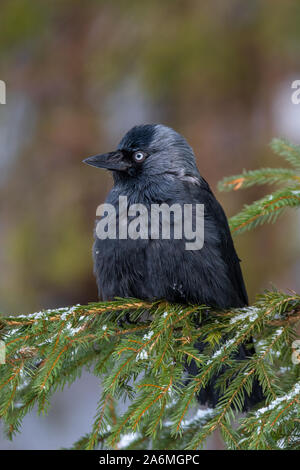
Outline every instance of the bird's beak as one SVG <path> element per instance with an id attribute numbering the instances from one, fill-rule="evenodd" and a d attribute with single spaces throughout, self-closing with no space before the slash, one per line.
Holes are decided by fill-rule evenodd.
<path id="1" fill-rule="evenodd" d="M 99 155 L 92 156 L 87 158 L 82 161 L 89 165 L 114 171 L 126 171 L 130 165 L 124 159 L 122 152 L 118 151 L 113 151 L 115 152 L 111 152 Z"/>

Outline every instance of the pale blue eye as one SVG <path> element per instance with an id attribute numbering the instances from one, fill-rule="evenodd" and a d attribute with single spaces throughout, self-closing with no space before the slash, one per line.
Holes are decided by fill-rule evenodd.
<path id="1" fill-rule="evenodd" d="M 140 162 L 144 161 L 144 160 L 146 156 L 142 151 L 138 151 L 133 154 L 133 157 L 136 162 Z"/>

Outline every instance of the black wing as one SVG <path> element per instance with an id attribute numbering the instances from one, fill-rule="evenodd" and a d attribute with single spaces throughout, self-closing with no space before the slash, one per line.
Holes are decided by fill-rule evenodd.
<path id="1" fill-rule="evenodd" d="M 241 307 L 248 304 L 247 295 L 240 266 L 240 261 L 236 253 L 225 213 L 213 194 L 205 180 L 201 178 L 199 186 L 186 181 L 184 191 L 180 193 L 180 198 L 184 193 L 183 203 L 204 204 L 204 244 L 201 250 L 187 250 L 185 246 L 186 240 L 149 240 L 145 256 L 145 270 L 147 274 L 147 283 L 150 291 L 157 293 L 158 297 L 165 298 L 171 302 L 196 303 L 222 308 Z"/>
<path id="2" fill-rule="evenodd" d="M 248 298 L 246 290 L 240 265 L 240 260 L 236 252 L 229 227 L 227 218 L 222 207 L 215 197 L 208 184 L 203 177 L 201 179 L 201 185 L 202 191 L 206 191 L 207 195 L 206 199 L 207 209 L 214 218 L 215 222 L 216 230 L 218 230 L 220 234 L 220 254 L 228 268 L 228 274 L 236 294 L 236 305 L 231 305 L 231 307 L 238 307 L 248 305 Z"/>

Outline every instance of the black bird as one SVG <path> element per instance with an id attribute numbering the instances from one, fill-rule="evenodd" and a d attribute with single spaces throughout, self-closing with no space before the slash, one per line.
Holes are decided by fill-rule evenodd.
<path id="1" fill-rule="evenodd" d="M 186 250 L 185 239 L 150 239 L 100 239 L 96 236 L 93 248 L 94 268 L 100 299 L 111 300 L 116 297 L 133 297 L 147 300 L 164 299 L 170 302 L 200 304 L 221 308 L 243 307 L 249 304 L 240 266 L 240 261 L 236 253 L 225 213 L 205 180 L 198 171 L 193 150 L 184 138 L 171 128 L 159 124 L 134 126 L 122 139 L 116 151 L 91 157 L 84 160 L 87 164 L 112 171 L 114 181 L 114 185 L 106 200 L 116 208 L 118 219 L 119 196 L 127 196 L 128 205 L 140 203 L 149 208 L 153 204 L 191 204 L 204 204 L 204 246 L 198 250 Z M 214 378 L 206 388 L 200 391 L 198 397 L 199 403 L 215 406 L 219 397 Z M 260 386 L 255 381 L 251 396 L 245 398 L 245 411 L 263 398 Z M 236 356 L 240 360 L 254 353 L 253 343 L 241 346 Z M 195 374 L 197 370 L 194 362 L 187 368 L 190 374 Z M 204 345 L 197 343 L 196 347 L 201 351 Z"/>

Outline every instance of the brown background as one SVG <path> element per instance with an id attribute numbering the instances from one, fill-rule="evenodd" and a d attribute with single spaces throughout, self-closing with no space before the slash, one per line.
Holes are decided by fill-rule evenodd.
<path id="1" fill-rule="evenodd" d="M 80 162 L 87 156 L 114 148 L 122 136 L 132 125 L 147 122 L 159 122 L 173 127 L 184 135 L 194 148 L 200 172 L 209 182 L 230 217 L 244 205 L 262 196 L 269 189 L 261 187 L 238 192 L 217 194 L 216 183 L 224 176 L 263 166 L 281 166 L 285 163 L 271 153 L 268 144 L 272 136 L 283 136 L 300 143 L 300 107 L 291 103 L 291 82 L 300 78 L 300 3 L 296 1 L 263 1 L 213 0 L 206 2 L 193 0 L 135 1 L 2 0 L 0 23 L 0 78 L 7 83 L 7 104 L 0 107 L 0 311 L 6 314 L 31 312 L 46 308 L 96 300 L 97 293 L 92 271 L 91 247 L 96 206 L 103 201 L 112 183 L 108 173 L 85 166 Z M 281 289 L 300 289 L 299 215 L 291 210 L 274 225 L 259 228 L 235 239 L 251 301 L 255 295 L 274 284 Z M 66 394 L 57 396 L 50 417 L 45 420 L 28 417 L 22 434 L 12 445 L 3 440 L 2 447 L 46 448 L 67 445 L 89 429 L 98 393 L 95 379 L 87 376 Z"/>

